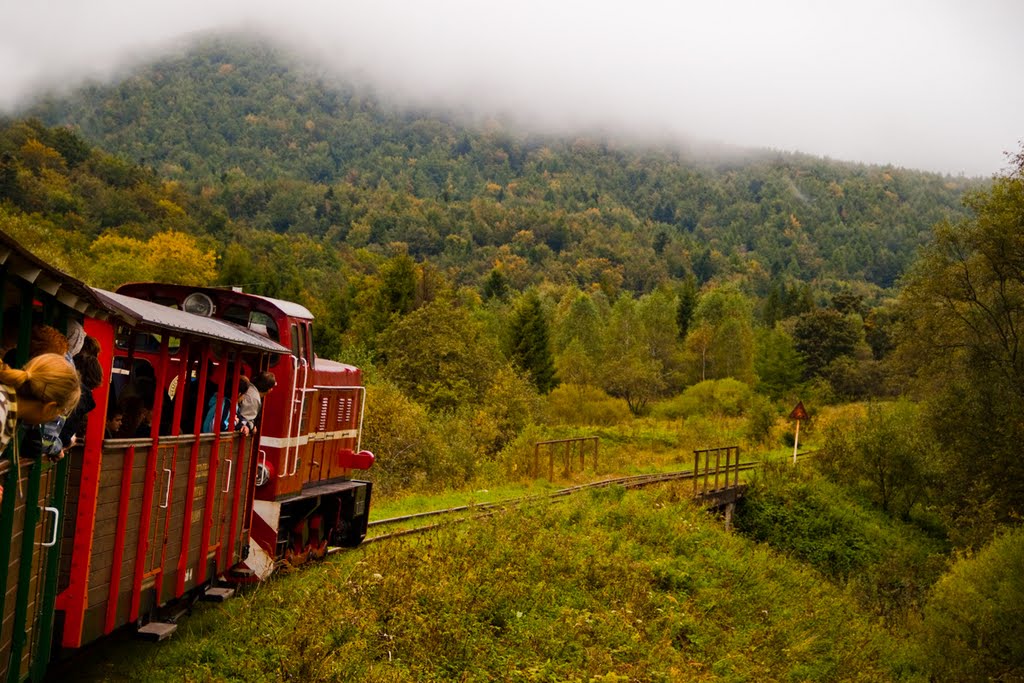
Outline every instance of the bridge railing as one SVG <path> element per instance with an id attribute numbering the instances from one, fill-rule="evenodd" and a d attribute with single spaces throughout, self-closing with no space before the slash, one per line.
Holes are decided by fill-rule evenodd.
<path id="1" fill-rule="evenodd" d="M 598 461 L 599 437 L 593 436 L 550 440 L 537 442 L 534 444 L 533 477 L 539 476 L 540 470 L 540 452 L 542 446 L 547 447 L 549 458 L 548 477 L 549 481 L 554 481 L 554 466 L 556 451 L 562 450 L 564 466 L 564 477 L 569 475 L 574 452 L 578 454 L 581 472 L 585 467 L 585 454 L 589 450 L 592 456 L 592 467 L 596 474 Z"/>
<path id="2" fill-rule="evenodd" d="M 715 448 L 694 450 L 693 491 L 694 495 L 703 494 L 730 488 L 730 475 L 732 478 L 732 487 L 738 486 L 739 482 L 740 460 L 740 446 L 726 446 Z M 720 488 L 720 477 L 724 477 L 723 484 Z"/>

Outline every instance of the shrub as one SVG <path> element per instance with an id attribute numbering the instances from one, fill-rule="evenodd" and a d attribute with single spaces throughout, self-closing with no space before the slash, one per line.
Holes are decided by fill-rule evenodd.
<path id="1" fill-rule="evenodd" d="M 914 507 L 922 498 L 935 479 L 935 455 L 938 449 L 921 422 L 917 406 L 905 401 L 885 406 L 875 404 L 868 407 L 867 415 L 844 425 L 835 424 L 825 430 L 825 442 L 815 463 L 834 479 L 843 483 L 864 487 L 882 510 L 907 518 Z"/>
<path id="2" fill-rule="evenodd" d="M 935 586 L 925 608 L 922 630 L 924 654 L 938 680 L 961 681 L 1007 681 L 1024 679 L 1024 539 L 1024 528 L 1019 527 L 998 536 L 976 555 L 962 557 Z"/>
<path id="3" fill-rule="evenodd" d="M 874 559 L 875 550 L 871 548 L 864 537 L 863 524 L 859 523 L 852 508 L 839 506 L 828 494 L 835 491 L 802 476 L 788 465 L 780 465 L 769 472 L 767 481 L 762 477 L 741 501 L 737 527 L 747 535 L 778 548 L 786 550 L 812 565 L 833 579 L 842 580 Z"/>
<path id="4" fill-rule="evenodd" d="M 737 528 L 746 534 L 808 562 L 836 583 L 845 584 L 859 601 L 894 624 L 917 612 L 927 592 L 944 569 L 946 547 L 915 527 L 887 517 L 878 511 L 866 510 L 836 485 L 824 480 L 811 470 L 786 464 L 768 465 L 741 501 L 736 519 Z"/>
<path id="5" fill-rule="evenodd" d="M 754 396 L 751 402 L 745 433 L 747 440 L 753 445 L 762 445 L 769 442 L 778 416 L 777 411 L 771 401 L 761 396 Z"/>
<path id="6" fill-rule="evenodd" d="M 533 478 L 535 443 L 552 437 L 537 425 L 529 425 L 496 456 L 496 461 L 502 469 L 502 477 L 511 480 Z M 538 476 L 546 475 L 547 456 L 545 454 Z M 558 391 L 560 387 L 553 391 Z"/>
<path id="7" fill-rule="evenodd" d="M 743 415 L 749 410 L 753 393 L 747 384 L 731 378 L 715 380 L 706 380 L 687 388 L 683 394 L 667 401 L 662 402 L 655 406 L 652 412 L 654 416 L 669 419 L 685 418 L 696 415 L 718 415 L 732 417 Z"/>
<path id="8" fill-rule="evenodd" d="M 491 386 L 474 412 L 472 418 L 472 424 L 476 440 L 479 442 L 484 455 L 493 456 L 509 443 L 529 424 L 533 423 L 540 412 L 542 400 L 529 380 L 515 372 L 511 367 L 506 365 L 499 369 Z"/>
<path id="9" fill-rule="evenodd" d="M 431 428 L 431 419 L 424 407 L 407 397 L 394 385 L 386 382 L 367 386 L 367 404 L 373 408 L 366 411 L 364 425 L 363 446 L 373 451 L 377 457 L 372 473 L 376 490 L 385 493 L 424 484 L 434 468 L 431 462 L 443 451 L 436 430 Z"/>
<path id="10" fill-rule="evenodd" d="M 546 414 L 550 422 L 574 425 L 590 425 L 609 426 L 624 422 L 631 418 L 630 410 L 625 400 L 611 397 L 601 389 L 586 385 L 563 384 L 553 390 L 547 397 Z"/>

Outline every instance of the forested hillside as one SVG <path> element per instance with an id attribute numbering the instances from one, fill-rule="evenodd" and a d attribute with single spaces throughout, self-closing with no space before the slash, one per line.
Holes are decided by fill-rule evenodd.
<path id="1" fill-rule="evenodd" d="M 796 155 L 756 152 L 724 161 L 691 159 L 669 147 L 644 149 L 605 139 L 559 139 L 518 133 L 494 119 L 467 126 L 436 112 L 393 109 L 368 90 L 334 82 L 262 45 L 211 40 L 183 56 L 163 61 L 113 86 L 93 86 L 72 97 L 40 104 L 30 112 L 48 125 L 70 125 L 88 141 L 154 171 L 159 177 L 179 181 L 221 206 L 230 219 L 256 229 L 323 238 L 330 244 L 377 248 L 400 241 L 411 256 L 456 270 L 460 282 L 477 285 L 497 262 L 518 288 L 544 281 L 644 293 L 669 280 L 693 273 L 699 282 L 743 273 L 754 276 L 755 293 L 764 297 L 772 280 L 864 281 L 880 287 L 891 287 L 937 220 L 960 209 L 960 198 L 969 180 L 890 168 L 847 164 Z"/>

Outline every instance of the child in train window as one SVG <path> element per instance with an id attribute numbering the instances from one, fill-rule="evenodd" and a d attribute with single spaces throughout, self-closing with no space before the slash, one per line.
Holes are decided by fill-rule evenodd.
<path id="1" fill-rule="evenodd" d="M 42 354 L 30 359 L 23 370 L 13 369 L 0 361 L 0 453 L 14 442 L 14 462 L 18 461 L 16 430 L 19 422 L 32 425 L 44 424 L 69 411 L 78 403 L 80 387 L 77 371 L 59 354 Z"/>
<path id="2" fill-rule="evenodd" d="M 124 410 L 112 403 L 106 419 L 105 427 L 104 438 L 109 439 L 117 438 L 123 423 L 123 418 Z"/>

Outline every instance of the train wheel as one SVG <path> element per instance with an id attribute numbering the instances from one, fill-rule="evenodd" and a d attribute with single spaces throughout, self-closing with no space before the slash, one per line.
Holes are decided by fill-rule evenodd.
<path id="1" fill-rule="evenodd" d="M 291 566 L 296 567 L 300 566 L 308 561 L 309 557 L 309 553 L 308 550 L 304 552 L 298 553 L 289 548 L 286 552 L 285 559 Z"/>
<path id="2" fill-rule="evenodd" d="M 308 549 L 308 552 L 310 559 L 318 560 L 322 559 L 326 556 L 328 548 L 327 540 L 324 540 L 319 543 L 311 543 Z"/>
<path id="3" fill-rule="evenodd" d="M 291 566 L 299 566 L 305 563 L 309 558 L 309 552 L 308 543 L 310 536 L 309 526 L 307 520 L 303 519 L 295 523 L 290 530 L 290 540 L 289 545 L 285 553 L 285 559 Z"/>
<path id="4" fill-rule="evenodd" d="M 309 518 L 308 527 L 309 531 L 308 536 L 308 542 L 306 549 L 312 559 L 321 559 L 326 555 L 327 547 L 327 540 L 323 531 L 323 516 L 319 514 L 315 514 Z"/>

